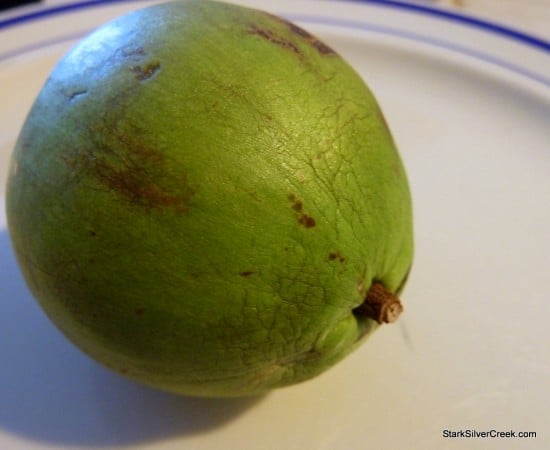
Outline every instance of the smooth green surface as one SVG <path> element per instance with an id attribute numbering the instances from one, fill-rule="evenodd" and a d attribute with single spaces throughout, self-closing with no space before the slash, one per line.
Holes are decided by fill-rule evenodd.
<path id="1" fill-rule="evenodd" d="M 191 1 L 148 7 L 105 25 L 78 45 L 54 70 L 32 108 L 14 151 L 8 182 L 7 214 L 10 233 L 24 276 L 44 310 L 69 339 L 94 358 L 122 374 L 161 388 L 190 395 L 231 396 L 257 393 L 314 377 L 345 356 L 377 326 L 373 320 L 355 317 L 351 309 L 361 304 L 373 279 L 382 281 L 389 290 L 397 291 L 409 270 L 413 254 L 411 206 L 405 171 L 375 100 L 358 75 L 337 55 L 305 31 L 265 13 L 209 1 Z"/>

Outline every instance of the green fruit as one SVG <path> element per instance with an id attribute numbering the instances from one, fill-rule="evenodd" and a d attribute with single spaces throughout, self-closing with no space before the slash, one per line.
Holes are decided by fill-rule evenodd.
<path id="1" fill-rule="evenodd" d="M 145 8 L 106 24 L 77 45 L 54 69 L 30 112 L 14 151 L 8 180 L 7 215 L 11 239 L 24 276 L 43 309 L 66 336 L 86 353 L 119 373 L 153 386 L 187 395 L 234 396 L 253 394 L 305 380 L 323 372 L 359 345 L 381 322 L 391 320 L 400 309 L 395 296 L 407 277 L 413 254 L 410 194 L 403 166 L 377 103 L 357 73 L 329 47 L 292 23 L 259 11 L 211 1 L 173 2 Z"/>

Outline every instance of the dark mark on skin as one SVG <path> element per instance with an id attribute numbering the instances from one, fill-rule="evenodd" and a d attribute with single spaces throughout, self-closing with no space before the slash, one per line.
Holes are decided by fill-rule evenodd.
<path id="1" fill-rule="evenodd" d="M 196 192 L 188 185 L 185 173 L 180 173 L 177 180 L 166 179 L 164 167 L 167 163 L 162 152 L 149 146 L 138 137 L 138 133 L 125 133 L 113 130 L 111 137 L 108 141 L 99 138 L 91 142 L 90 147 L 81 148 L 75 156 L 62 159 L 71 169 L 71 175 L 77 178 L 83 176 L 92 175 L 100 187 L 110 194 L 115 194 L 124 199 L 134 206 L 150 209 L 171 209 L 178 213 L 187 213 Z M 90 130 L 90 137 L 102 136 L 100 126 L 97 132 Z"/>
<path id="2" fill-rule="evenodd" d="M 307 214 L 303 212 L 303 203 L 292 193 L 287 196 L 288 200 L 292 203 L 292 208 L 297 214 L 297 218 L 298 222 L 306 228 L 312 228 L 316 226 L 316 221 L 312 217 Z"/>
<path id="3" fill-rule="evenodd" d="M 135 308 L 134 313 L 135 311 L 135 314 L 139 316 L 143 314 L 145 310 L 143 307 L 137 307 L 139 308 Z"/>
<path id="4" fill-rule="evenodd" d="M 162 190 L 160 186 L 153 181 L 141 176 L 131 168 L 116 168 L 103 161 L 96 161 L 96 176 L 98 180 L 112 191 L 114 191 L 126 198 L 132 203 L 149 208 L 173 207 L 177 212 L 183 213 L 187 211 L 193 192 L 188 189 L 181 195 L 173 195 Z M 185 187 L 185 179 L 182 179 L 182 186 Z"/>
<path id="5" fill-rule="evenodd" d="M 312 42 L 312 45 L 323 55 L 332 55 L 337 53 L 330 47 L 321 41 L 316 39 Z"/>
<path id="6" fill-rule="evenodd" d="M 337 261 L 342 263 L 345 262 L 345 257 L 344 257 L 339 253 L 341 252 L 332 252 L 328 254 L 328 259 L 332 261 Z"/>
<path id="7" fill-rule="evenodd" d="M 85 89 L 78 89 L 80 90 L 76 90 L 69 95 L 68 98 L 69 101 L 73 101 L 84 96 L 88 94 L 88 91 Z"/>
<path id="8" fill-rule="evenodd" d="M 288 27 L 291 32 L 309 40 L 314 38 L 309 32 L 302 28 L 287 20 L 283 19 L 282 18 L 281 23 L 283 23 Z"/>
<path id="9" fill-rule="evenodd" d="M 261 28 L 254 24 L 249 26 L 248 31 L 251 34 L 260 36 L 270 42 L 290 50 L 296 54 L 301 55 L 302 53 L 296 44 L 282 37 L 275 34 L 272 30 L 266 29 Z"/>
<path id="10" fill-rule="evenodd" d="M 136 80 L 141 81 L 145 81 L 152 78 L 156 74 L 158 73 L 161 67 L 160 63 L 154 62 L 155 63 L 150 63 L 143 66 L 136 65 L 131 68 L 132 71 L 135 75 Z"/>
<path id="11" fill-rule="evenodd" d="M 316 223 L 314 219 L 306 214 L 302 214 L 299 218 L 298 220 L 300 224 L 307 228 L 311 228 L 316 226 Z"/>
<path id="12" fill-rule="evenodd" d="M 267 13 L 265 14 L 278 22 L 283 24 L 293 33 L 307 41 L 311 45 L 321 54 L 326 56 L 331 55 L 336 55 L 335 51 L 327 45 L 308 32 L 308 31 L 285 19 L 282 17 Z"/>
<path id="13" fill-rule="evenodd" d="M 243 277 L 247 277 L 256 273 L 255 271 L 242 271 L 244 272 L 240 272 L 239 275 Z"/>

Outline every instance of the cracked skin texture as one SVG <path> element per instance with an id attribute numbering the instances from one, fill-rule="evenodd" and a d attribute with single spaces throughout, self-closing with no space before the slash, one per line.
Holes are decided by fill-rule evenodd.
<path id="1" fill-rule="evenodd" d="M 115 20 L 90 35 L 57 65 L 34 104 L 14 150 L 8 183 L 7 212 L 10 235 L 24 276 L 43 309 L 68 338 L 89 355 L 123 375 L 161 389 L 197 396 L 236 396 L 254 394 L 311 378 L 328 369 L 360 344 L 379 324 L 355 313 L 374 279 L 395 293 L 403 283 L 410 268 L 413 253 L 410 197 L 404 168 L 376 101 L 355 71 L 326 45 L 291 23 L 261 12 L 208 1 L 156 5 Z"/>

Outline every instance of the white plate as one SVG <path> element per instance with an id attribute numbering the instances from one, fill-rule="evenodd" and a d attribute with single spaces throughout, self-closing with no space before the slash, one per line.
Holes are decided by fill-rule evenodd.
<path id="1" fill-rule="evenodd" d="M 171 449 L 398 449 L 550 449 L 548 427 L 550 376 L 548 273 L 550 258 L 550 48 L 547 42 L 466 17 L 427 8 L 405 7 L 398 2 L 356 2 L 241 1 L 289 17 L 324 38 L 356 67 L 372 87 L 386 113 L 407 166 L 414 198 L 417 253 L 413 272 L 404 295 L 406 312 L 398 325 L 383 327 L 358 351 L 317 379 L 255 399 L 226 401 L 180 398 L 143 388 L 106 371 L 67 343 L 39 310 L 24 285 L 11 253 L 2 204 L 0 219 L 0 447 L 13 449 L 119 447 Z M 54 64 L 71 45 L 88 30 L 121 13 L 152 2 L 135 1 L 56 10 L 22 17 L 32 7 L 0 17 L 0 199 L 2 201 L 8 158 L 28 108 Z M 445 438 L 444 430 L 537 432 L 537 438 Z"/>

